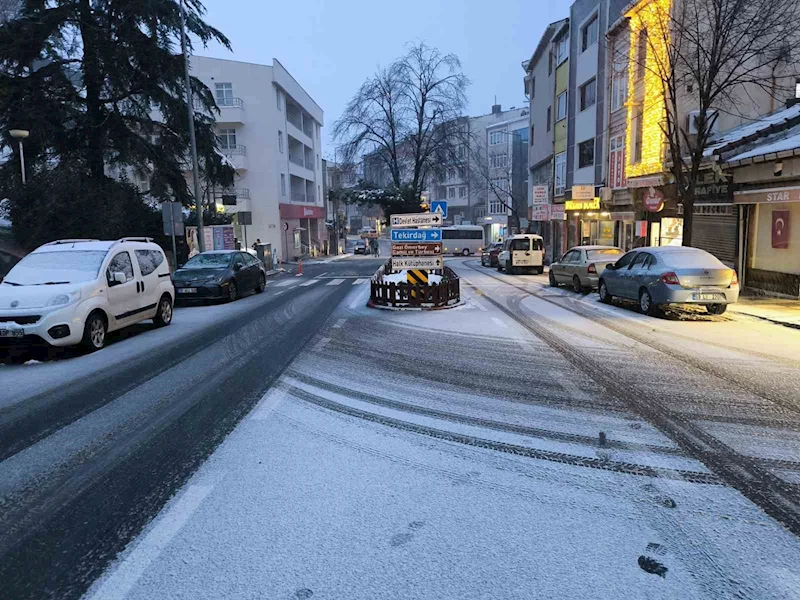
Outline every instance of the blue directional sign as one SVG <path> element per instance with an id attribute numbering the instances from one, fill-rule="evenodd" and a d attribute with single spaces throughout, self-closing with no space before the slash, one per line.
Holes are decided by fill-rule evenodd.
<path id="1" fill-rule="evenodd" d="M 391 242 L 439 242 L 442 238 L 441 229 L 392 229 L 391 234 Z"/>
<path id="2" fill-rule="evenodd" d="M 432 201 L 430 209 L 430 212 L 435 213 L 437 212 L 440 213 L 443 219 L 447 217 L 448 212 L 447 208 L 448 202 L 440 199 L 439 201 Z"/>

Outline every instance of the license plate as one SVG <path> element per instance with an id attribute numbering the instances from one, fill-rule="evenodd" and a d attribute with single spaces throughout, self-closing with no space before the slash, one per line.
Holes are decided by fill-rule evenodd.
<path id="1" fill-rule="evenodd" d="M 699 301 L 708 300 L 716 300 L 720 299 L 720 295 L 711 293 L 694 293 L 693 296 L 693 300 L 701 300 Z"/>
<path id="2" fill-rule="evenodd" d="M 24 335 L 24 329 L 8 329 L 0 328 L 0 337 L 15 338 L 22 338 Z"/>
<path id="3" fill-rule="evenodd" d="M 186 294 L 197 293 L 197 288 L 179 288 L 177 293 L 182 293 Z"/>

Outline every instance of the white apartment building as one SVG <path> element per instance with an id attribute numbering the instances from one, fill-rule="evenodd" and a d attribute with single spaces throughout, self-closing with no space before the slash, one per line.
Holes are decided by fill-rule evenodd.
<path id="1" fill-rule="evenodd" d="M 224 198 L 229 205 L 235 195 L 235 206 L 228 206 L 227 211 L 237 213 L 247 211 L 252 212 L 252 225 L 238 225 L 238 217 L 234 219 L 238 240 L 251 246 L 256 239 L 272 246 L 273 255 L 285 260 L 320 251 L 328 237 L 325 221 L 326 216 L 321 155 L 321 128 L 324 123 L 323 111 L 276 58 L 271 66 L 221 59 L 193 56 L 191 60 L 192 74 L 206 84 L 215 96 L 220 112 L 216 117 L 222 150 L 236 169 L 234 188 L 229 190 L 211 190 L 210 196 L 220 205 Z"/>

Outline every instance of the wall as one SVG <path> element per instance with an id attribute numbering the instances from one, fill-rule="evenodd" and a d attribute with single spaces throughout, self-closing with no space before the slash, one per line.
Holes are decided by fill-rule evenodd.
<path id="1" fill-rule="evenodd" d="M 781 273 L 800 274 L 800 203 L 786 203 L 784 204 L 760 204 L 754 206 L 757 222 L 755 230 L 754 250 L 750 266 L 756 269 Z M 790 240 L 788 249 L 775 249 L 771 247 L 772 237 L 772 213 L 776 210 L 790 210 Z"/>

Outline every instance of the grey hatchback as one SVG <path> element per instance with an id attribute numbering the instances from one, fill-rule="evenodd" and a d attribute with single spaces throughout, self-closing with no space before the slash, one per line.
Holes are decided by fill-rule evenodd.
<path id="1" fill-rule="evenodd" d="M 658 314 L 662 306 L 673 304 L 695 304 L 704 305 L 709 313 L 718 315 L 725 312 L 728 304 L 738 302 L 739 286 L 736 272 L 726 266 L 710 253 L 697 248 L 677 246 L 639 248 L 627 253 L 601 273 L 599 283 L 600 300 L 609 304 L 614 296 L 638 301 L 641 312 L 651 315 Z"/>
<path id="2" fill-rule="evenodd" d="M 578 293 L 591 289 L 597 289 L 599 277 L 607 265 L 619 259 L 624 253 L 621 249 L 611 246 L 590 245 L 572 248 L 557 261 L 551 264 L 549 270 L 549 281 L 551 286 L 556 287 L 561 284 L 571 284 L 573 290 Z"/>

